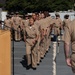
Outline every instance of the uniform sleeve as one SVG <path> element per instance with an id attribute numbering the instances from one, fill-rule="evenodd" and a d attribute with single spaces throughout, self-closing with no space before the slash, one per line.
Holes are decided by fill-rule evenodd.
<path id="1" fill-rule="evenodd" d="M 26 29 L 24 27 L 23 32 L 24 30 L 24 36 L 26 36 Z"/>
<path id="2" fill-rule="evenodd" d="M 63 26 L 65 26 L 65 21 L 63 21 Z"/>
<path id="3" fill-rule="evenodd" d="M 55 22 L 55 20 L 53 19 L 51 19 L 50 24 L 54 24 Z"/>
<path id="4" fill-rule="evenodd" d="M 37 26 L 36 29 L 36 35 L 39 35 L 39 30 Z"/>
<path id="5" fill-rule="evenodd" d="M 64 42 L 68 45 L 69 45 L 71 40 L 70 30 L 67 26 L 65 29 L 64 40 Z"/>
<path id="6" fill-rule="evenodd" d="M 11 19 L 11 27 L 13 27 L 13 21 Z"/>

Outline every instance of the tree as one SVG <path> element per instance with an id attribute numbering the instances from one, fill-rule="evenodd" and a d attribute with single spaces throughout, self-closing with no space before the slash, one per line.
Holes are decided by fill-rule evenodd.
<path id="1" fill-rule="evenodd" d="M 73 3 L 74 5 L 73 0 L 7 0 L 6 3 L 6 7 L 5 5 L 6 10 L 11 11 L 21 11 L 28 12 L 41 11 L 47 10 L 48 11 L 52 11 L 50 12 L 55 11 L 64 11 L 70 9 L 74 8 L 73 7 Z"/>
<path id="2" fill-rule="evenodd" d="M 27 0 L 7 0 L 6 5 L 6 9 L 12 11 L 21 11 L 22 10 L 27 6 L 26 1 Z"/>

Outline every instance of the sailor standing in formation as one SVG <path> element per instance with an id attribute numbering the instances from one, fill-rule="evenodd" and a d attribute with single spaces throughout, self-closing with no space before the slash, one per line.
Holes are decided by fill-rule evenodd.
<path id="1" fill-rule="evenodd" d="M 71 66 L 74 73 L 75 73 L 75 66 L 74 59 L 75 61 L 74 54 L 75 54 L 74 47 L 74 26 L 73 26 L 75 22 L 75 20 L 71 21 L 69 18 L 69 15 L 65 15 L 64 18 L 63 22 L 60 18 L 60 16 L 57 12 L 55 15 L 57 17 L 53 19 L 48 12 L 35 13 L 31 13 L 33 14 L 29 16 L 30 15 L 24 15 L 23 18 L 21 17 L 20 16 L 18 13 L 17 11 L 16 13 L 11 15 L 12 16 L 7 15 L 6 17 L 8 18 L 4 21 L 5 26 L 9 27 L 4 29 L 9 30 L 10 30 L 11 27 L 15 28 L 13 29 L 17 31 L 14 32 L 15 38 L 14 36 L 15 41 L 20 41 L 23 37 L 26 45 L 26 51 L 27 65 L 27 69 L 30 69 L 31 67 L 35 70 L 40 63 L 41 59 L 43 59 L 48 51 L 49 51 L 50 43 L 51 43 L 51 39 L 50 35 L 53 29 L 54 29 L 54 36 L 55 34 L 58 38 L 58 40 L 60 35 L 61 37 L 60 33 L 61 35 L 61 29 L 65 30 L 65 35 L 62 35 L 66 37 L 64 38 L 65 44 L 65 54 L 67 65 Z M 72 54 L 70 59 L 69 52 L 69 47 L 71 41 L 72 43 Z M 23 32 L 23 36 L 20 35 L 22 34 Z M 22 31 L 22 33 L 20 32 Z"/>

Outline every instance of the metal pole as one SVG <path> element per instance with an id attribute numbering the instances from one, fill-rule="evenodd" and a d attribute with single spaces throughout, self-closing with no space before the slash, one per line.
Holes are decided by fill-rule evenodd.
<path id="1" fill-rule="evenodd" d="M 53 75 L 56 75 L 56 50 L 57 42 L 53 42 Z"/>
<path id="2" fill-rule="evenodd" d="M 12 27 L 12 53 L 13 61 L 12 59 L 13 63 L 13 75 L 14 75 L 14 29 Z"/>

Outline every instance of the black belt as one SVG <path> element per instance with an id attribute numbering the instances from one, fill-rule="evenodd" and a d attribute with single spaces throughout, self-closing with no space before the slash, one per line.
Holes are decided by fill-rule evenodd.
<path id="1" fill-rule="evenodd" d="M 75 52 L 72 52 L 72 54 L 75 54 Z"/>
<path id="2" fill-rule="evenodd" d="M 61 27 L 55 26 L 56 28 L 60 28 Z"/>
<path id="3" fill-rule="evenodd" d="M 28 39 L 35 39 L 32 37 L 25 37 Z"/>

